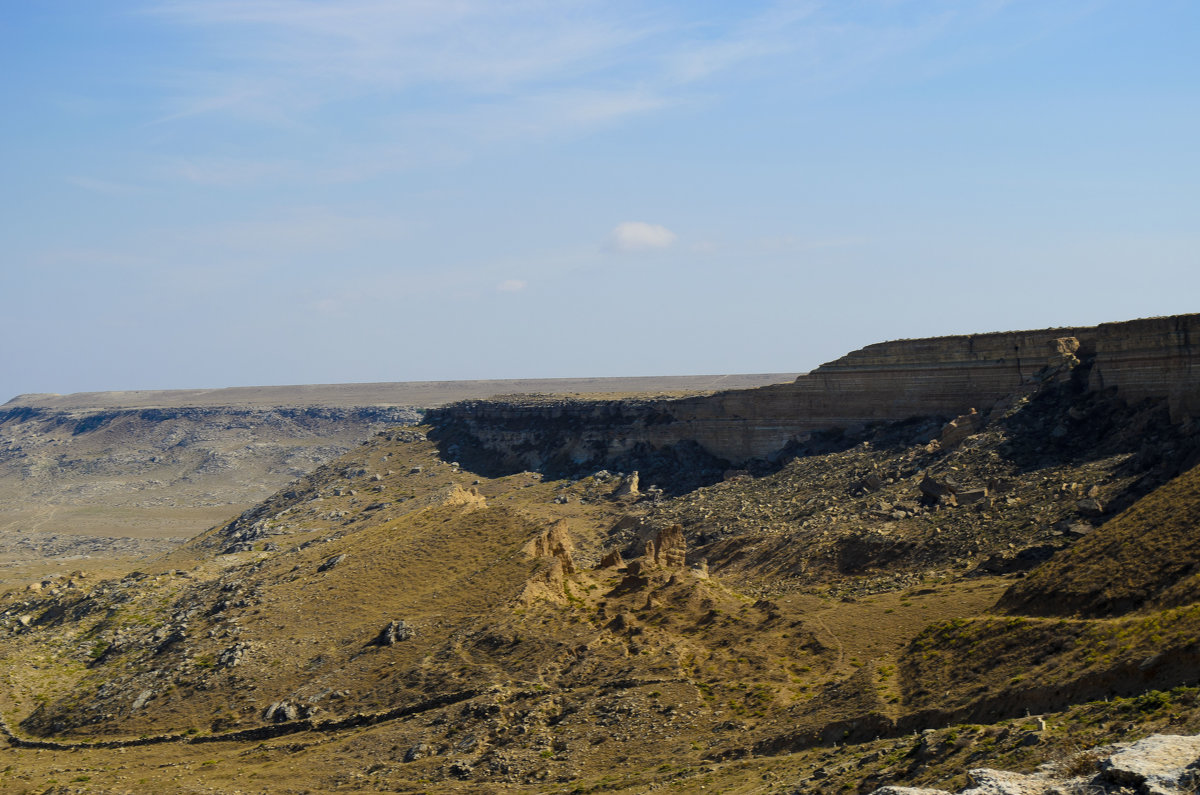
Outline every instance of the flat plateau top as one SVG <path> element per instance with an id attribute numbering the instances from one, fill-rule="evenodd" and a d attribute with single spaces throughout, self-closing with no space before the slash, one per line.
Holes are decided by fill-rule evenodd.
<path id="1" fill-rule="evenodd" d="M 792 381 L 799 374 L 793 373 L 764 374 L 483 380 L 238 387 L 216 389 L 152 390 L 19 395 L 3 405 L 8 408 L 27 407 L 66 410 L 84 410 L 136 408 L 321 406 L 399 406 L 432 407 L 460 400 L 486 398 L 501 395 L 534 394 L 641 395 L 667 393 L 689 393 L 751 388 Z"/>

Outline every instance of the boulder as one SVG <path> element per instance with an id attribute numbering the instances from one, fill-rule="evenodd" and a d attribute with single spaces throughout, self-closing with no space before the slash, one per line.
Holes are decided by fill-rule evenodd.
<path id="1" fill-rule="evenodd" d="M 143 708 L 148 701 L 152 698 L 154 694 L 152 690 L 147 689 L 140 692 L 131 705 L 130 712 L 136 712 Z"/>
<path id="2" fill-rule="evenodd" d="M 966 489 L 957 492 L 954 497 L 959 505 L 970 505 L 985 502 L 989 495 L 986 487 Z"/>
<path id="3" fill-rule="evenodd" d="M 625 564 L 618 550 L 612 550 L 603 557 L 600 562 L 599 568 L 618 568 Z"/>
<path id="4" fill-rule="evenodd" d="M 281 723 L 298 720 L 300 716 L 300 712 L 296 705 L 286 701 L 281 701 L 273 703 L 265 709 L 263 716 L 268 723 Z"/>
<path id="5" fill-rule="evenodd" d="M 957 484 L 948 478 L 939 479 L 927 474 L 922 479 L 918 487 L 925 499 L 938 504 L 956 505 L 957 501 L 955 496 L 958 489 Z"/>
<path id="6" fill-rule="evenodd" d="M 324 561 L 317 569 L 318 572 L 324 572 L 329 570 L 340 564 L 348 557 L 343 553 L 332 556 Z"/>
<path id="7" fill-rule="evenodd" d="M 957 417 L 944 425 L 941 430 L 937 440 L 942 449 L 948 449 L 957 445 L 969 436 L 979 431 L 983 424 L 983 418 L 973 407 L 968 413 Z"/>
<path id="8" fill-rule="evenodd" d="M 1182 795 L 1196 792 L 1196 786 L 1200 781 L 1200 736 L 1155 735 L 1136 742 L 1093 750 L 1089 753 L 1099 760 L 1094 773 L 1071 779 L 1056 778 L 1054 766 L 1044 766 L 1035 774 L 1022 774 L 986 769 L 968 770 L 969 787 L 958 791 L 958 795 L 1060 795 L 1064 793 L 1117 792 L 1141 795 Z M 945 791 L 891 785 L 876 789 L 870 795 L 952 795 Z"/>
<path id="9" fill-rule="evenodd" d="M 379 634 L 374 641 L 375 645 L 384 646 L 394 645 L 395 643 L 405 641 L 415 636 L 416 632 L 414 628 L 407 624 L 403 619 L 391 621 Z"/>
<path id="10" fill-rule="evenodd" d="M 1195 792 L 1194 786 L 1200 779 L 1200 736 L 1154 735 L 1120 749 L 1102 763 L 1100 776 L 1106 783 L 1134 788 L 1149 795 L 1166 795 L 1170 793 Z"/>
<path id="11" fill-rule="evenodd" d="M 639 486 L 639 472 L 633 471 L 622 479 L 612 494 L 616 497 L 635 497 L 640 495 Z"/>

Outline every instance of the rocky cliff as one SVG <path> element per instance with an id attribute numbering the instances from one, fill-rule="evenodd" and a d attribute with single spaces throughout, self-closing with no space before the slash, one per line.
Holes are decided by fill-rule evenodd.
<path id="1" fill-rule="evenodd" d="M 867 346 L 785 384 L 672 400 L 610 401 L 551 400 L 469 401 L 441 408 L 429 416 L 448 444 L 485 448 L 501 466 L 557 469 L 642 461 L 649 455 L 677 454 L 681 445 L 697 445 L 699 455 L 734 464 L 767 457 L 822 430 L 856 431 L 869 424 L 925 416 L 949 419 L 977 408 L 984 416 L 999 401 L 1035 388 L 1041 381 L 1074 373 L 1093 391 L 1111 391 L 1129 403 L 1153 398 L 1167 402 L 1173 420 L 1181 423 L 1200 415 L 1200 314 L 1109 323 L 1093 327 L 993 333 L 886 342 Z"/>

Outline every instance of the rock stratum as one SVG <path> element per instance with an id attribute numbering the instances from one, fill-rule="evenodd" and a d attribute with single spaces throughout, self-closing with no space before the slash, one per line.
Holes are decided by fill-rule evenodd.
<path id="1" fill-rule="evenodd" d="M 616 401 L 541 400 L 475 401 L 448 406 L 432 412 L 428 420 L 461 445 L 488 449 L 507 467 L 564 470 L 634 460 L 639 456 L 683 444 L 698 446 L 703 453 L 732 466 L 767 458 L 807 441 L 815 431 L 860 431 L 864 426 L 922 416 L 956 417 L 976 410 L 985 415 L 1000 402 L 1066 371 L 1076 370 L 1090 392 L 1119 395 L 1123 401 L 1163 400 L 1174 422 L 1200 416 L 1200 314 L 1103 324 L 1092 327 L 994 333 L 886 342 L 867 346 L 785 384 L 676 400 Z"/>

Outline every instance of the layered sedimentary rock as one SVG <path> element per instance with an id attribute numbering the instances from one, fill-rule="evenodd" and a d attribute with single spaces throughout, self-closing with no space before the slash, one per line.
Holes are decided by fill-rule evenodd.
<path id="1" fill-rule="evenodd" d="M 976 409 L 985 414 L 996 402 L 1063 370 L 1086 365 L 1090 390 L 1111 390 L 1130 403 L 1148 398 L 1165 400 L 1176 422 L 1200 416 L 1200 314 L 1103 324 L 1093 327 L 993 333 L 886 342 L 867 346 L 785 384 L 676 400 L 602 401 L 553 400 L 465 402 L 431 412 L 430 419 L 446 434 L 494 452 L 509 465 L 529 468 L 582 466 L 616 461 L 636 451 L 664 450 L 690 441 L 715 458 L 737 463 L 765 457 L 812 432 L 922 416 L 957 417 Z"/>

